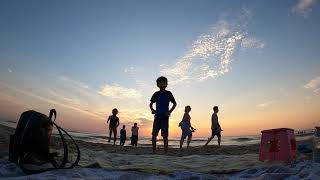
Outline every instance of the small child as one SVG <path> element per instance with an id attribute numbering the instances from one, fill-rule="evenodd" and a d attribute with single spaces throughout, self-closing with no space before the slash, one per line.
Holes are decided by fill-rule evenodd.
<path id="1" fill-rule="evenodd" d="M 114 145 L 116 144 L 117 128 L 119 125 L 119 118 L 117 117 L 118 111 L 115 107 L 112 111 L 112 115 L 109 116 L 107 121 L 107 125 L 108 124 L 110 120 L 109 129 L 109 139 L 108 141 L 110 144 L 112 133 L 114 134 Z"/>
<path id="2" fill-rule="evenodd" d="M 138 128 L 137 123 L 134 123 L 134 125 L 131 130 L 132 132 L 131 140 L 131 144 L 133 147 L 137 147 L 138 138 L 138 134 L 139 126 Z"/>
<path id="3" fill-rule="evenodd" d="M 189 114 L 190 110 L 191 112 L 191 108 L 190 106 L 186 106 L 185 108 L 185 112 L 182 120 L 179 124 L 180 128 L 181 126 L 182 133 L 180 143 L 180 149 L 181 149 L 185 138 L 188 136 L 187 145 L 188 148 L 192 139 L 192 131 L 193 133 L 196 129 L 191 126 L 191 121 L 190 123 L 191 118 Z"/>
<path id="4" fill-rule="evenodd" d="M 154 118 L 152 134 L 152 141 L 153 153 L 157 152 L 156 151 L 156 147 L 157 137 L 160 130 L 161 130 L 161 136 L 163 137 L 164 145 L 164 150 L 166 154 L 168 150 L 168 135 L 169 121 L 169 117 L 172 112 L 175 108 L 176 106 L 176 102 L 171 92 L 166 90 L 167 84 L 168 86 L 168 81 L 166 77 L 161 76 L 156 80 L 157 84 L 157 85 L 160 90 L 154 93 L 151 98 L 149 106 L 152 113 L 153 114 L 155 114 Z M 169 102 L 173 103 L 173 105 L 169 111 Z M 154 103 L 156 103 L 156 109 L 152 108 Z"/>
<path id="5" fill-rule="evenodd" d="M 125 125 L 123 125 L 123 127 L 120 131 L 120 145 L 124 146 L 126 139 L 126 132 Z"/>
<path id="6" fill-rule="evenodd" d="M 218 145 L 220 148 L 221 136 L 221 131 L 224 131 L 221 128 L 220 124 L 219 124 L 217 112 L 218 114 L 219 110 L 218 106 L 214 106 L 213 109 L 214 113 L 212 115 L 211 120 L 212 122 L 211 126 L 212 134 L 211 136 L 206 143 L 205 146 L 208 145 L 209 142 L 213 139 L 216 134 L 218 138 Z"/>

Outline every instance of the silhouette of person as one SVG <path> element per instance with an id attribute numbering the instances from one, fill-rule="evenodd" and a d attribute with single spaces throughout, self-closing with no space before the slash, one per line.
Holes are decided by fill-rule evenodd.
<path id="1" fill-rule="evenodd" d="M 163 137 L 164 145 L 164 150 L 166 154 L 168 150 L 168 135 L 169 121 L 169 117 L 172 112 L 175 108 L 176 106 L 176 102 L 174 97 L 172 93 L 171 92 L 166 90 L 167 84 L 168 86 L 168 81 L 166 77 L 161 76 L 156 80 L 157 84 L 157 85 L 160 90 L 154 93 L 151 98 L 149 106 L 153 115 L 155 113 L 154 118 L 152 134 L 152 141 L 153 153 L 156 153 L 156 147 L 157 137 L 160 130 L 161 130 L 161 136 Z M 173 105 L 169 111 L 169 103 L 170 101 Z M 154 103 L 156 103 L 156 109 L 152 108 Z"/>
<path id="2" fill-rule="evenodd" d="M 120 145 L 122 145 L 122 147 L 125 143 L 126 139 L 126 132 L 125 125 L 123 125 L 123 127 L 120 131 Z"/>
<path id="3" fill-rule="evenodd" d="M 218 145 L 220 148 L 221 138 L 221 131 L 224 131 L 221 128 L 221 127 L 218 120 L 218 115 L 217 115 L 219 111 L 219 110 L 218 106 L 214 106 L 213 109 L 214 113 L 212 114 L 211 121 L 211 126 L 212 134 L 211 136 L 206 143 L 205 146 L 208 145 L 209 142 L 213 139 L 215 135 L 218 137 Z"/>
<path id="4" fill-rule="evenodd" d="M 110 120 L 109 129 L 109 139 L 108 141 L 110 144 L 112 133 L 114 134 L 114 145 L 116 144 L 117 128 L 119 125 L 119 118 L 117 117 L 118 111 L 115 107 L 112 111 L 112 115 L 109 116 L 107 121 L 107 125 L 108 124 Z"/>
<path id="5" fill-rule="evenodd" d="M 193 133 L 196 129 L 191 126 L 191 121 L 190 123 L 191 118 L 189 114 L 190 110 L 191 112 L 191 108 L 190 106 L 186 106 L 185 108 L 185 112 L 182 120 L 179 124 L 180 128 L 181 126 L 182 133 L 180 143 L 180 149 L 181 149 L 185 138 L 188 136 L 187 142 L 187 146 L 188 148 L 192 139 L 192 131 Z"/>
<path id="6" fill-rule="evenodd" d="M 137 123 L 134 123 L 134 125 L 131 130 L 132 132 L 131 140 L 131 144 L 133 147 L 137 147 L 138 138 L 138 134 L 139 126 L 138 128 Z"/>

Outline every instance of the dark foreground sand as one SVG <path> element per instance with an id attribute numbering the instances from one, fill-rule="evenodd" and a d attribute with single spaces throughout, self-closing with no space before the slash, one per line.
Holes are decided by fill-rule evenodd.
<path id="1" fill-rule="evenodd" d="M 250 177 L 260 179 L 282 179 L 286 177 L 295 179 L 299 178 L 316 179 L 320 179 L 320 166 L 310 160 L 310 155 L 298 154 L 298 159 L 291 164 L 285 164 L 270 162 L 261 162 L 258 160 L 259 152 L 259 144 L 240 146 L 223 146 L 219 148 L 213 145 L 205 147 L 192 147 L 188 149 L 169 149 L 168 154 L 164 155 L 162 147 L 156 154 L 152 154 L 152 147 L 140 147 L 136 148 L 128 147 L 114 146 L 106 144 L 90 143 L 79 140 L 77 142 L 81 150 L 81 159 L 78 167 L 68 170 L 61 170 L 38 174 L 40 175 L 27 176 L 21 172 L 20 167 L 7 161 L 9 141 L 9 135 L 14 133 L 15 129 L 0 125 L 0 177 L 18 177 L 39 179 L 58 178 L 72 178 L 99 179 L 106 176 L 114 176 L 114 179 L 152 179 L 162 177 L 159 179 L 189 179 L 193 177 L 199 177 L 195 179 L 228 179 L 231 177 L 246 178 Z M 61 143 L 59 138 L 53 136 L 51 148 L 52 152 L 57 151 L 61 154 Z M 74 160 L 74 154 L 75 150 L 69 140 L 70 161 Z M 297 142 L 302 143 L 310 142 L 310 140 Z"/>

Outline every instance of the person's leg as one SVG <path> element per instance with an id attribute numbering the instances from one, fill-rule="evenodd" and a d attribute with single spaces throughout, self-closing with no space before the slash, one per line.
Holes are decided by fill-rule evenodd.
<path id="1" fill-rule="evenodd" d="M 190 143 L 192 139 L 192 136 L 188 136 L 187 144 L 187 148 L 189 148 Z"/>
<path id="2" fill-rule="evenodd" d="M 112 128 L 109 127 L 109 138 L 108 143 L 110 143 L 112 134 Z"/>
<path id="3" fill-rule="evenodd" d="M 163 137 L 164 145 L 164 151 L 166 155 L 168 151 L 168 137 Z"/>
<path id="4" fill-rule="evenodd" d="M 217 136 L 218 136 L 218 146 L 220 147 L 221 140 L 221 136 L 220 131 Z"/>
<path id="5" fill-rule="evenodd" d="M 156 153 L 156 148 L 157 136 L 156 135 L 152 135 L 152 143 L 153 153 Z"/>
<path id="6" fill-rule="evenodd" d="M 169 117 L 165 116 L 166 117 L 162 117 L 161 122 L 161 134 L 163 138 L 164 145 L 164 149 L 165 155 L 168 151 L 168 137 L 169 121 Z"/>
<path id="7" fill-rule="evenodd" d="M 136 141 L 135 144 L 137 148 L 138 139 L 138 135 L 136 138 Z"/>
<path id="8" fill-rule="evenodd" d="M 182 147 L 184 140 L 183 136 L 181 136 L 180 145 L 180 149 L 182 149 Z"/>
<path id="9" fill-rule="evenodd" d="M 116 140 L 117 132 L 117 128 L 115 128 L 113 129 L 114 137 L 114 146 L 116 144 Z"/>
<path id="10" fill-rule="evenodd" d="M 134 144 L 136 148 L 137 146 L 138 137 L 136 135 L 135 140 Z"/>
<path id="11" fill-rule="evenodd" d="M 156 152 L 156 148 L 157 138 L 159 131 L 161 127 L 161 125 L 159 120 L 160 119 L 156 117 L 158 116 L 155 116 L 153 124 L 152 137 L 152 147 L 154 155 Z"/>
<path id="12" fill-rule="evenodd" d="M 211 136 L 212 137 L 208 138 L 208 140 L 205 145 L 206 147 L 208 145 L 210 141 L 215 137 Z"/>

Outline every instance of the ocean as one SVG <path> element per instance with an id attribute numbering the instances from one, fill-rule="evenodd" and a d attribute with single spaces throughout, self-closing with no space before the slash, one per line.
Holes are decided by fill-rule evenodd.
<path id="1" fill-rule="evenodd" d="M 245 145 L 261 143 L 260 142 L 261 135 L 249 135 L 247 136 L 222 136 L 221 145 Z M 112 144 L 107 142 L 108 139 L 107 134 L 92 133 L 88 133 L 76 132 L 71 130 L 67 130 L 68 133 L 73 136 L 74 139 L 93 143 Z M 190 146 L 195 146 L 195 147 L 204 145 L 208 139 L 208 137 L 193 137 Z M 139 137 L 138 146 L 151 147 L 152 144 L 151 140 L 151 136 L 149 137 Z M 169 137 L 169 142 L 168 140 L 169 147 L 178 148 L 180 143 L 180 137 L 172 138 Z M 302 140 L 310 138 L 313 134 L 311 129 L 306 131 L 303 135 L 296 135 L 296 140 Z M 10 127 L 15 128 L 17 122 L 0 120 L 0 124 Z M 157 143 L 160 147 L 163 145 L 162 137 L 159 135 Z M 208 144 L 211 145 L 217 145 L 217 136 Z M 125 146 L 130 146 L 130 137 L 128 137 Z M 54 130 L 52 135 L 58 136 L 58 132 Z M 186 139 L 184 142 L 184 146 L 186 146 Z M 121 143 L 117 139 L 117 144 Z"/>

